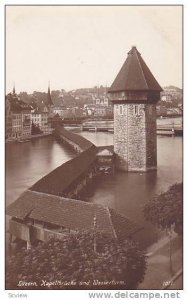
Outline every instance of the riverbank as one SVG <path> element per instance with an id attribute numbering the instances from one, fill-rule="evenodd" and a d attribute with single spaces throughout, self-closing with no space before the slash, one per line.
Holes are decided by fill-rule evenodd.
<path id="1" fill-rule="evenodd" d="M 159 118 L 157 119 L 156 130 L 157 135 L 161 135 L 174 136 L 178 135 L 182 136 L 183 134 L 183 123 L 182 116 L 174 118 Z M 114 131 L 114 121 L 112 120 L 90 120 L 83 122 L 83 123 L 80 127 L 81 131 L 101 132 L 106 132 L 113 133 Z"/>
<path id="2" fill-rule="evenodd" d="M 21 142 L 27 142 L 34 139 L 40 138 L 47 137 L 51 135 L 52 135 L 52 133 L 49 133 L 45 134 L 41 134 L 33 135 L 22 137 L 15 139 L 16 138 L 12 139 L 8 139 L 5 141 L 6 143 Z"/>
<path id="3" fill-rule="evenodd" d="M 183 270 L 182 271 L 183 265 L 183 257 L 182 237 L 174 233 L 172 238 L 171 243 L 172 263 L 170 268 L 170 247 L 169 238 L 165 237 L 161 238 L 158 242 L 150 246 L 147 250 L 147 257 L 148 255 L 147 264 L 147 268 L 144 280 L 138 287 L 140 289 L 148 289 L 148 288 L 157 290 L 158 289 L 183 289 L 183 280 L 182 276 Z"/>

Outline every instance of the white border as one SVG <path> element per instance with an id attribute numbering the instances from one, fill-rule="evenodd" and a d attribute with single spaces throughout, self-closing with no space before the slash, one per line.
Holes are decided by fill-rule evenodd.
<path id="1" fill-rule="evenodd" d="M 1 145 L 0 149 L 1 165 L 0 171 L 1 171 L 0 189 L 1 193 L 0 206 L 1 218 L 0 235 L 4 241 L 4 209 L 5 205 L 4 200 L 5 189 L 4 180 L 5 161 L 4 152 L 4 79 L 5 81 L 4 72 L 4 5 L 17 5 L 15 4 L 25 5 L 76 5 L 80 4 L 85 5 L 136 5 L 166 5 L 184 5 L 184 186 L 185 184 L 184 193 L 184 290 L 180 291 L 180 299 L 188 299 L 188 291 L 187 272 L 188 260 L 186 254 L 188 250 L 187 245 L 187 236 L 186 229 L 188 228 L 187 213 L 188 209 L 187 198 L 187 192 L 186 181 L 188 177 L 187 166 L 188 145 L 187 144 L 186 130 L 188 125 L 188 118 L 186 118 L 187 112 L 187 100 L 188 102 L 187 84 L 188 76 L 187 78 L 188 60 L 188 49 L 187 45 L 188 41 L 188 5 L 186 0 L 182 1 L 158 1 L 118 1 L 118 3 L 110 1 L 57 1 L 53 2 L 53 1 L 7 1 L 0 1 L 0 31 L 1 35 L 0 60 L 0 86 L 1 84 L 0 93 L 0 109 L 1 115 L 0 122 Z M 40 299 L 41 296 L 47 300 L 53 297 L 57 300 L 68 299 L 76 299 L 80 300 L 89 299 L 88 295 L 88 291 L 83 290 L 81 291 L 70 291 L 72 290 L 64 291 L 63 290 L 57 291 L 36 291 L 22 291 L 28 295 L 27 299 Z M 9 293 L 17 294 L 21 294 L 22 290 L 14 291 L 5 291 L 4 288 L 4 242 L 1 244 L 0 251 L 0 291 L 1 299 L 9 299 Z M 161 292 L 159 291 L 151 291 L 147 290 L 147 292 Z M 163 290 L 161 294 L 161 298 L 163 294 Z M 138 293 L 138 290 L 134 291 Z M 20 298 L 18 295 L 16 298 Z"/>

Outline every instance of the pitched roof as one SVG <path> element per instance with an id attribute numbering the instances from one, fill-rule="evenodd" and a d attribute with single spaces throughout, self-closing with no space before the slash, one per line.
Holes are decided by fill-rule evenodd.
<path id="1" fill-rule="evenodd" d="M 61 135 L 78 145 L 83 150 L 85 150 L 92 146 L 93 144 L 88 140 L 82 136 L 73 132 L 69 130 L 64 129 L 64 128 L 60 126 L 55 128 L 55 133 L 56 133 L 61 136 Z"/>
<path id="2" fill-rule="evenodd" d="M 114 210 L 113 209 L 109 209 L 111 217 L 111 218 L 114 228 L 116 228 L 116 234 L 118 239 L 123 240 L 121 239 L 126 239 L 127 236 L 130 236 L 143 229 L 144 228 L 140 226 L 136 223 L 132 221 L 128 218 L 118 213 Z"/>
<path id="3" fill-rule="evenodd" d="M 112 156 L 115 154 L 113 152 L 108 149 L 104 149 L 100 151 L 97 153 L 97 156 Z"/>
<path id="4" fill-rule="evenodd" d="M 114 145 L 108 145 L 104 146 L 97 146 L 98 153 L 101 151 L 106 149 L 113 153 L 114 151 Z"/>
<path id="5" fill-rule="evenodd" d="M 119 215 L 112 210 L 99 204 L 89 203 L 78 200 L 74 200 L 37 192 L 27 190 L 14 202 L 7 207 L 6 213 L 11 216 L 23 220 L 27 217 L 40 221 L 42 221 L 61 226 L 74 230 L 93 230 L 93 219 L 96 215 L 96 230 L 107 233 L 113 237 L 126 238 L 133 234 L 141 228 L 124 216 L 120 216 L 120 222 L 118 222 L 118 217 Z"/>
<path id="6" fill-rule="evenodd" d="M 19 113 L 26 111 L 31 111 L 31 109 L 32 109 L 30 105 L 19 99 L 17 95 L 15 94 L 13 94 L 9 93 L 6 97 L 6 101 L 9 101 L 11 109 L 12 112 Z"/>
<path id="7" fill-rule="evenodd" d="M 128 54 L 127 58 L 115 79 L 110 88 L 108 92 L 129 91 L 137 91 L 135 90 L 142 91 L 140 90 L 149 91 L 162 91 L 162 89 L 156 80 L 144 61 L 141 56 L 136 47 L 134 46 L 128 53 Z"/>

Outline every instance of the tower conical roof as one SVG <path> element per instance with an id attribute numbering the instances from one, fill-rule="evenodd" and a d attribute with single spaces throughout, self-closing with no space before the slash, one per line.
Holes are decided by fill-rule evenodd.
<path id="1" fill-rule="evenodd" d="M 162 91 L 162 89 L 142 58 L 140 54 L 135 46 L 133 46 L 131 50 L 128 53 L 128 54 L 127 58 L 115 79 L 111 86 L 109 90 L 109 92 L 129 91 L 158 91 L 158 92 Z"/>

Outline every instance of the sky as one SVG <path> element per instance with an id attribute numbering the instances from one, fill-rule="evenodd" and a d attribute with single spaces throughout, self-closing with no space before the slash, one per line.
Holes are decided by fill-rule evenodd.
<path id="1" fill-rule="evenodd" d="M 47 91 L 48 83 L 50 79 L 51 90 L 58 90 L 62 89 L 69 90 L 104 85 L 110 86 L 115 78 L 126 58 L 128 52 L 134 44 L 137 48 L 144 60 L 161 86 L 175 85 L 182 88 L 182 6 L 176 6 L 54 6 L 6 6 L 6 93 L 11 92 L 15 81 L 16 92 L 25 91 L 29 93 L 36 91 Z"/>

